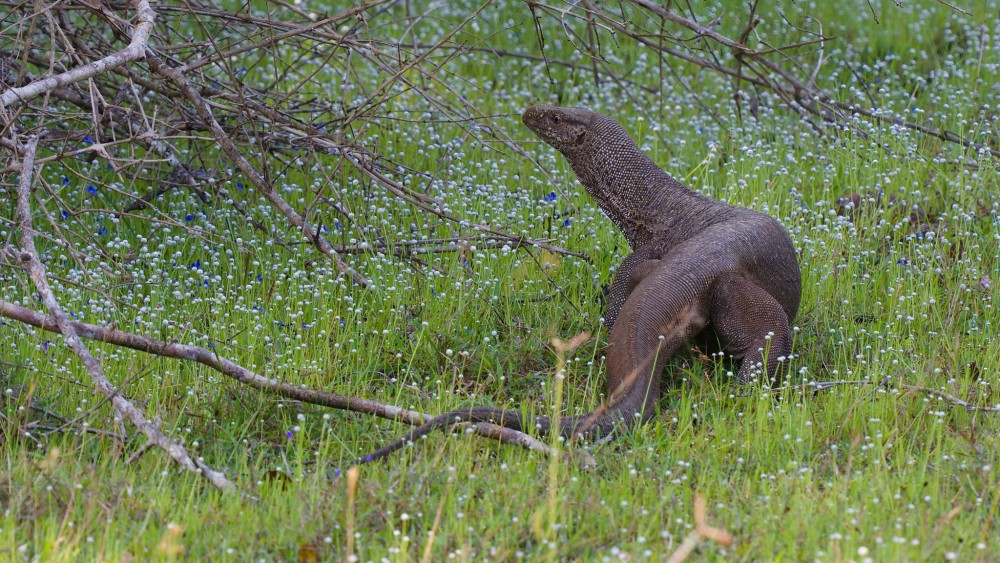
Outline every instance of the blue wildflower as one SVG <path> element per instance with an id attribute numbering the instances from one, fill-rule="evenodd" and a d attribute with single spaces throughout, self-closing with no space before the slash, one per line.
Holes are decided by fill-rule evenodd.
<path id="1" fill-rule="evenodd" d="M 70 216 L 70 212 L 66 210 L 62 210 L 61 213 L 61 217 L 64 219 L 68 218 Z"/>
<path id="2" fill-rule="evenodd" d="M 339 222 L 339 220 L 335 219 L 334 221 L 334 225 L 337 230 L 342 230 L 343 227 L 342 226 Z"/>
<path id="3" fill-rule="evenodd" d="M 189 266 L 193 269 L 200 269 L 201 267 L 200 259 L 198 259 Z"/>
<path id="4" fill-rule="evenodd" d="M 62 175 L 61 178 L 61 182 L 63 186 L 67 186 L 70 182 L 70 180 L 67 175 Z"/>
<path id="5" fill-rule="evenodd" d="M 85 189 L 86 193 L 93 195 L 96 195 L 98 192 L 97 188 L 92 184 L 88 183 Z"/>
<path id="6" fill-rule="evenodd" d="M 210 288 L 211 286 L 211 285 L 207 279 L 205 280 L 204 280 L 202 285 L 207 288 Z"/>
<path id="7" fill-rule="evenodd" d="M 286 436 L 288 439 L 292 439 L 294 435 L 293 431 L 289 430 L 287 431 L 286 432 Z"/>
<path id="8" fill-rule="evenodd" d="M 84 142 L 87 143 L 94 143 L 94 141 L 89 135 L 85 135 L 83 139 Z"/>
<path id="9" fill-rule="evenodd" d="M 196 217 L 192 214 L 187 214 L 184 218 L 185 221 L 190 222 L 194 220 L 195 218 Z"/>
<path id="10" fill-rule="evenodd" d="M 263 307 L 259 305 L 255 305 L 253 308 L 253 310 L 263 313 L 264 311 Z"/>
<path id="11" fill-rule="evenodd" d="M 547 194 L 544 198 L 544 200 L 548 202 L 553 202 L 556 200 L 557 196 L 555 192 L 554 191 Z"/>
<path id="12" fill-rule="evenodd" d="M 565 227 L 570 227 L 571 223 L 571 219 L 568 218 L 564 220 L 563 225 Z"/>
<path id="13" fill-rule="evenodd" d="M 108 234 L 108 230 L 106 226 L 101 226 L 98 231 L 97 234 L 99 236 L 104 236 Z"/>
<path id="14" fill-rule="evenodd" d="M 263 282 L 263 279 L 261 274 L 257 274 L 257 281 L 259 282 Z"/>
<path id="15" fill-rule="evenodd" d="M 239 190 L 244 190 L 244 187 L 242 182 L 237 182 L 237 184 L 236 185 Z"/>

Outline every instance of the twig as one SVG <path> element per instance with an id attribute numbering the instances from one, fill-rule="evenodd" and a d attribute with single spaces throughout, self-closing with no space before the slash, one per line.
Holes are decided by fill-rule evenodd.
<path id="1" fill-rule="evenodd" d="M 972 13 L 944 0 L 936 0 L 940 3 L 946 6 L 951 9 L 963 14 L 967 16 L 972 16 Z"/>
<path id="2" fill-rule="evenodd" d="M 36 424 L 32 427 L 44 430 L 48 433 L 64 432 L 68 430 L 76 432 L 91 433 L 108 437 L 121 442 L 126 441 L 127 437 L 122 435 L 88 426 L 78 426 L 67 419 L 45 408 L 32 404 L 30 406 L 31 410 L 41 413 L 62 423 L 60 427 L 54 428 Z"/>
<path id="3" fill-rule="evenodd" d="M 152 447 L 152 443 L 148 442 L 145 444 L 130 455 L 126 462 L 127 465 L 130 465 L 134 463 L 144 454 Z"/>
<path id="4" fill-rule="evenodd" d="M 376 242 L 351 245 L 338 245 L 334 247 L 340 254 L 355 254 L 372 252 L 374 250 L 398 250 L 397 255 L 404 258 L 411 255 L 457 252 L 469 251 L 471 246 L 481 249 L 501 248 L 507 245 L 511 250 L 538 244 L 546 244 L 553 239 L 518 239 L 512 240 L 505 237 L 487 238 L 488 234 L 476 237 L 456 237 L 428 240 L 386 242 L 380 240 Z"/>
<path id="5" fill-rule="evenodd" d="M 50 319 L 59 329 L 67 344 L 78 356 L 97 389 L 108 398 L 121 416 L 130 421 L 144 433 L 150 441 L 165 451 L 176 461 L 188 470 L 201 474 L 219 489 L 229 492 L 235 491 L 235 485 L 220 472 L 190 458 L 183 447 L 166 436 L 153 424 L 146 419 L 142 411 L 121 395 L 106 377 L 100 364 L 83 343 L 68 316 L 61 308 L 48 284 L 43 266 L 34 245 L 34 232 L 31 224 L 30 197 L 33 172 L 33 164 L 38 138 L 31 135 L 23 152 L 23 164 L 18 190 L 17 213 L 22 234 L 22 251 L 7 250 L 25 264 L 43 302 L 52 315 Z"/>
<path id="6" fill-rule="evenodd" d="M 527 244 L 548 250 L 555 253 L 577 257 L 588 261 L 591 259 L 586 254 L 569 250 L 556 245 L 547 244 L 538 240 L 512 235 L 489 226 L 460 219 L 444 211 L 442 205 L 437 201 L 422 194 L 417 193 L 383 174 L 361 153 L 347 154 L 350 163 L 361 172 L 381 185 L 397 196 L 425 211 L 438 216 L 449 221 L 458 223 L 478 231 L 488 233 L 520 245 Z"/>
<path id="7" fill-rule="evenodd" d="M 856 113 L 878 124 L 892 124 L 1000 158 L 1000 151 L 985 144 L 975 142 L 951 132 L 909 121 L 897 116 L 884 115 L 878 108 L 867 109 L 833 99 L 830 95 L 816 87 L 814 83 L 818 67 L 824 57 L 826 41 L 831 38 L 820 35 L 817 39 L 781 47 L 758 50 L 747 46 L 744 41 L 732 39 L 716 31 L 713 26 L 706 26 L 649 0 L 627 0 L 627 1 L 664 19 L 694 32 L 699 39 L 708 39 L 730 50 L 739 63 L 736 70 L 725 67 L 717 62 L 692 54 L 690 48 L 679 49 L 664 44 L 662 40 L 654 41 L 642 30 L 633 29 L 641 19 L 619 20 L 619 15 L 602 10 L 586 0 L 581 5 L 587 16 L 594 15 L 601 19 L 609 28 L 638 42 L 671 56 L 766 89 L 775 94 L 819 132 L 819 125 L 807 116 L 814 116 L 826 122 L 850 123 L 850 116 Z M 773 53 L 780 53 L 815 43 L 820 45 L 819 61 L 808 80 L 801 80 L 768 57 Z M 559 14 L 560 19 L 568 15 L 566 10 L 531 2 L 532 9 L 543 8 Z M 673 43 L 683 44 L 682 39 L 666 36 Z M 740 71 L 745 67 L 753 76 L 745 75 Z"/>
<path id="8" fill-rule="evenodd" d="M 945 392 L 930 388 L 905 384 L 899 384 L 899 387 L 910 391 L 921 392 L 936 396 L 950 402 L 956 406 L 962 407 L 968 411 L 977 412 L 991 412 L 993 413 L 1000 412 L 1000 404 L 989 407 L 984 407 L 973 405 L 959 398 Z"/>
<path id="9" fill-rule="evenodd" d="M 1000 412 L 1000 403 L 991 407 L 974 405 L 953 395 L 946 392 L 931 388 L 900 383 L 895 387 L 909 391 L 926 393 L 940 398 L 950 402 L 954 405 L 972 412 L 990 412 L 995 413 Z M 890 375 L 878 381 L 870 380 L 843 380 L 820 382 L 816 381 L 782 388 L 780 389 L 811 389 L 817 391 L 821 391 L 842 385 L 864 385 L 887 386 L 893 376 Z"/>

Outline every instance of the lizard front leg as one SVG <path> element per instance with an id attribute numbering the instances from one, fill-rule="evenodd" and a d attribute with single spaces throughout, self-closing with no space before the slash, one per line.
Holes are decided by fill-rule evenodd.
<path id="1" fill-rule="evenodd" d="M 738 382 L 745 383 L 755 380 L 762 372 L 766 372 L 767 381 L 775 386 L 781 379 L 791 353 L 792 338 L 787 317 L 782 307 L 774 297 L 748 279 L 737 274 L 727 274 L 716 280 L 712 291 L 710 320 L 718 336 L 724 352 L 742 361 L 738 374 Z"/>
<path id="2" fill-rule="evenodd" d="M 609 291 L 604 318 L 605 324 L 609 332 L 612 328 L 626 300 L 633 290 L 647 273 L 659 263 L 660 253 L 657 248 L 652 245 L 644 245 L 625 258 L 616 271 Z"/>

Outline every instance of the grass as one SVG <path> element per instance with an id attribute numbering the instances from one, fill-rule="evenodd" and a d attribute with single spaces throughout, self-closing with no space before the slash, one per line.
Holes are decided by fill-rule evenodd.
<path id="1" fill-rule="evenodd" d="M 664 559 L 691 530 L 694 492 L 709 500 L 709 521 L 737 537 L 730 549 L 702 543 L 698 558 L 743 560 L 993 560 L 998 550 L 998 414 L 970 412 L 914 386 L 945 392 L 983 407 L 999 404 L 1000 353 L 994 284 L 1000 281 L 997 162 L 933 138 L 865 122 L 820 136 L 764 94 L 755 119 L 737 116 L 730 82 L 684 66 L 660 83 L 655 53 L 624 43 L 608 57 L 613 67 L 645 78 L 663 93 L 630 100 L 623 86 L 580 71 L 544 65 L 485 53 L 461 55 L 443 68 L 455 88 L 492 115 L 550 172 L 554 183 L 521 157 L 484 149 L 452 124 L 378 120 L 365 135 L 389 157 L 435 178 L 408 180 L 449 203 L 452 213 L 585 252 L 593 261 L 499 248 L 427 255 L 425 267 L 375 253 L 351 256 L 352 264 L 376 283 L 370 292 L 341 281 L 307 244 L 281 249 L 218 201 L 208 204 L 176 189 L 157 202 L 169 223 L 113 218 L 99 211 L 74 213 L 62 222 L 89 254 L 106 256 L 84 269 L 51 245 L 41 246 L 63 305 L 84 321 L 117 324 L 151 336 L 215 347 L 219 354 L 267 376 L 434 413 L 465 405 L 492 404 L 548 413 L 559 394 L 567 415 L 591 409 L 603 399 L 601 289 L 628 246 L 576 183 L 564 160 L 521 127 L 516 114 L 538 99 L 590 106 L 620 119 L 663 168 L 713 197 L 768 212 L 783 221 L 799 251 L 804 283 L 791 385 L 812 381 L 861 380 L 822 391 L 738 387 L 727 374 L 736 367 L 688 354 L 670 365 L 657 419 L 591 451 L 599 464 L 593 472 L 473 436 L 436 434 L 382 463 L 363 466 L 353 487 L 334 469 L 405 431 L 399 424 L 302 405 L 252 391 L 198 366 L 92 343 L 110 377 L 172 436 L 259 500 L 223 495 L 152 449 L 130 462 L 142 439 L 122 443 L 82 429 L 121 430 L 111 410 L 95 396 L 82 369 L 58 338 L 5 321 L 0 325 L 3 465 L 0 469 L 0 553 L 14 560 L 144 559 L 303 560 L 356 556 L 359 560 Z M 969 17 L 928 1 L 876 7 L 877 24 L 863 1 L 847 7 L 766 6 L 763 39 L 782 43 L 779 8 L 794 22 L 812 12 L 837 39 L 828 49 L 818 82 L 844 99 L 868 99 L 941 127 L 996 144 L 1000 28 L 996 2 L 982 2 Z M 320 157 L 287 170 L 282 188 L 293 205 L 305 206 L 314 186 L 343 195 L 350 219 L 323 210 L 320 215 L 336 243 L 449 235 L 454 228 L 431 221 Z M 142 194 L 146 181 L 108 178 L 91 193 L 81 177 L 53 165 L 42 172 L 74 211 L 120 207 L 119 189 Z M 492 48 L 538 53 L 528 11 L 513 2 L 482 13 L 477 32 Z M 257 218 L 295 240 L 265 201 L 238 187 L 235 173 L 226 186 Z M 587 330 L 595 336 L 567 356 L 562 390 L 555 390 L 553 336 L 567 338 Z M 25 277 L 0 269 L 0 299 L 35 306 Z M 550 57 L 581 60 L 554 22 L 543 19 Z M 720 32 L 738 35 L 744 6 L 706 8 L 705 20 L 725 12 Z M 428 42 L 463 14 L 446 11 L 414 27 Z M 399 95 L 388 103 L 413 120 L 428 110 L 418 97 Z M 3 222 L 0 236 L 14 242 L 19 235 Z M 61 431 L 49 412 L 75 422 Z M 0 216 L 11 219 L 14 204 L 0 202 Z M 81 289 L 70 281 L 101 288 L 105 296 Z"/>

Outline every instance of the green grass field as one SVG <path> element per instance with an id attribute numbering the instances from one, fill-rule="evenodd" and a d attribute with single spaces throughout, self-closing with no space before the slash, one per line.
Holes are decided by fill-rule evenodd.
<path id="1" fill-rule="evenodd" d="M 551 413 L 556 386 L 551 338 L 593 333 L 567 360 L 561 413 L 588 412 L 604 400 L 602 290 L 629 247 L 576 181 L 564 159 L 520 124 L 519 112 L 537 101 L 590 107 L 620 120 L 659 165 L 703 194 L 772 214 L 786 226 L 798 251 L 804 281 L 791 376 L 779 390 L 735 384 L 735 366 L 692 352 L 673 359 L 656 420 L 589 449 L 598 465 L 592 470 L 459 431 L 434 434 L 384 462 L 362 466 L 354 488 L 336 469 L 408 430 L 404 424 L 297 403 L 248 388 L 202 366 L 89 342 L 110 378 L 170 435 L 252 497 L 222 493 L 154 448 L 138 455 L 146 439 L 116 418 L 60 337 L 0 319 L 0 559 L 35 561 L 113 560 L 388 560 L 661 560 L 692 531 L 694 494 L 708 500 L 708 521 L 735 536 L 730 548 L 702 541 L 695 559 L 755 561 L 1000 560 L 1000 412 L 970 412 L 949 397 L 983 408 L 1000 404 L 1000 322 L 994 303 L 1000 276 L 1000 176 L 996 157 L 902 127 L 861 118 L 817 132 L 771 93 L 748 89 L 737 106 L 730 79 L 606 34 L 602 79 L 552 16 L 540 15 L 546 55 L 564 66 L 515 55 L 541 55 L 530 10 L 519 2 L 497 2 L 465 26 L 460 39 L 486 48 L 441 60 L 440 82 L 422 85 L 435 96 L 474 104 L 543 167 L 510 150 L 490 127 L 443 121 L 426 98 L 399 87 L 354 139 L 411 171 L 396 180 L 440 200 L 457 216 L 587 254 L 589 260 L 473 239 L 463 252 L 432 252 L 411 260 L 373 251 L 347 255 L 350 264 L 374 282 L 370 290 L 349 283 L 234 171 L 223 179 L 228 195 L 290 244 L 282 246 L 249 225 L 222 197 L 204 203 L 188 190 L 171 190 L 141 217 L 116 218 L 108 212 L 161 180 L 139 174 L 124 178 L 101 172 L 101 159 L 42 167 L 41 177 L 58 195 L 41 199 L 54 221 L 35 220 L 41 233 L 69 236 L 90 259 L 82 261 L 42 238 L 39 246 L 62 305 L 79 320 L 205 347 L 266 377 L 432 413 L 477 404 Z M 1000 4 L 995 0 L 964 3 L 969 15 L 926 0 L 920 2 L 768 3 L 750 45 L 786 44 L 799 35 L 786 21 L 833 35 L 823 51 L 802 53 L 798 72 L 841 101 L 879 109 L 1000 149 Z M 311 207 L 333 243 L 347 245 L 482 235 L 420 212 L 325 156 L 302 152 L 272 160 L 276 184 L 293 207 Z M 477 7 L 446 6 L 408 25 L 400 3 L 369 23 L 365 34 L 430 45 Z M 305 61 L 286 81 L 314 72 L 328 102 L 349 107 L 386 78 L 375 73 L 346 82 L 319 59 Z M 0 299 L 43 311 L 25 273 L 0 266 Z M 748 8 L 737 2 L 693 8 L 702 21 L 722 16 L 717 32 L 739 37 Z M 16 174 L 9 174 L 0 201 L 0 240 L 17 246 L 21 233 L 13 227 Z M 248 64 L 246 82 L 273 80 L 278 65 Z M 848 381 L 819 391 L 804 383 Z M 344 215 L 320 201 L 337 199 Z M 343 9 L 303 3 L 320 12 Z"/>

